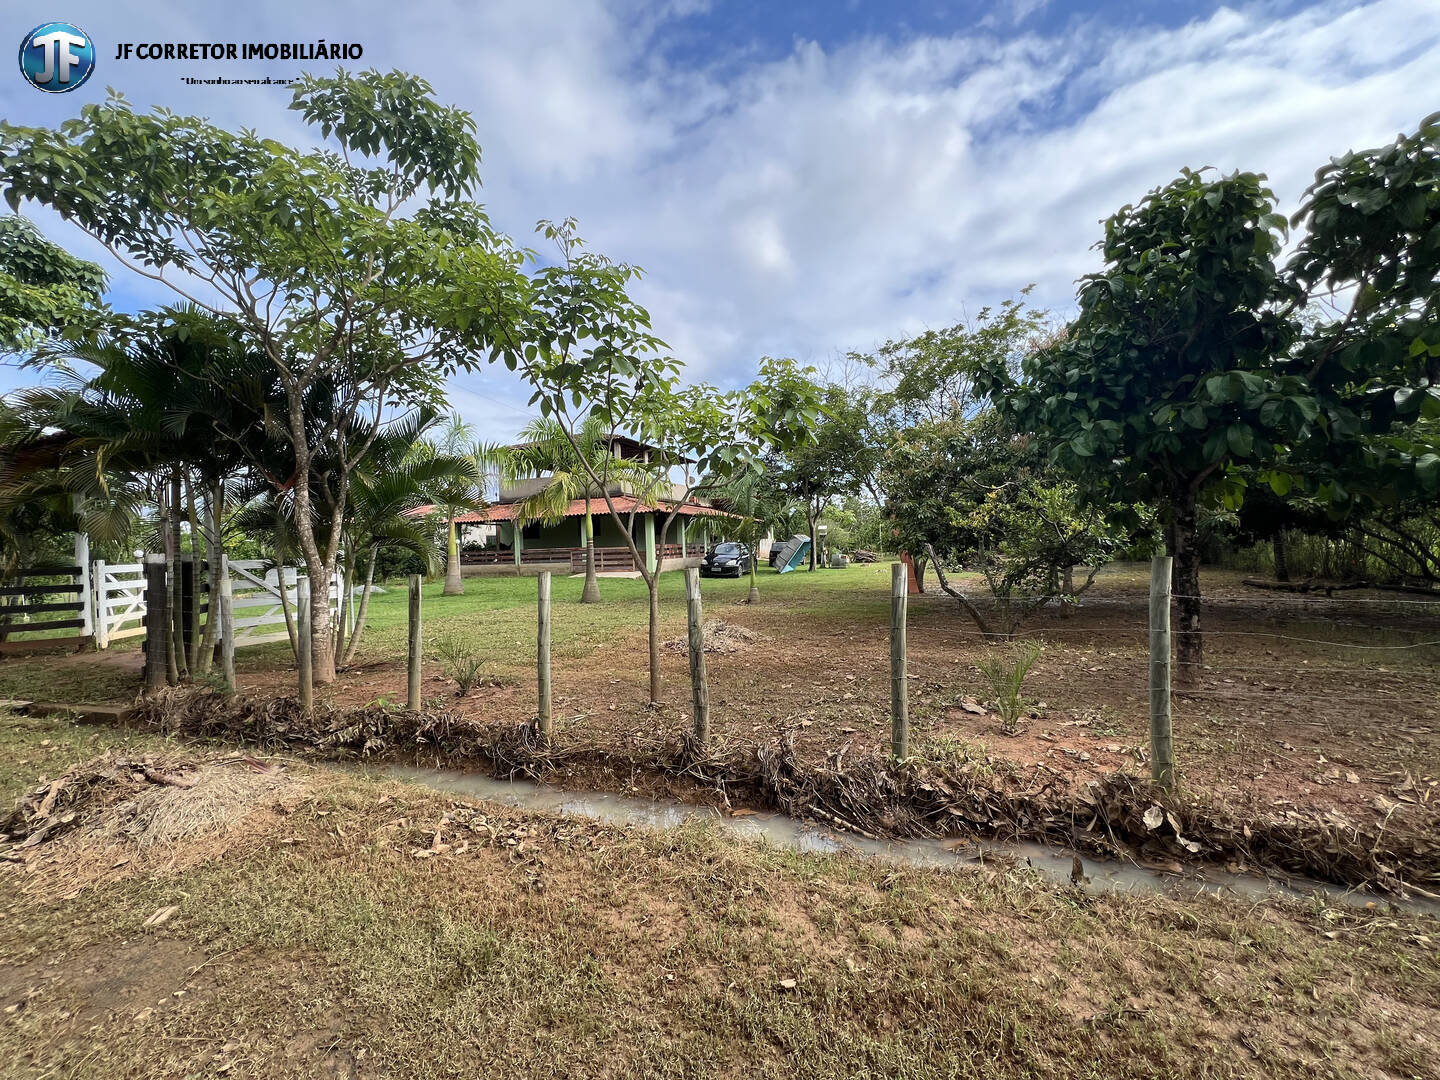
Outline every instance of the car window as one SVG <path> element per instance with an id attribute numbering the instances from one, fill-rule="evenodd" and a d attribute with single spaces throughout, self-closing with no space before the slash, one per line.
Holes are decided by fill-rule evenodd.
<path id="1" fill-rule="evenodd" d="M 725 543 L 716 546 L 715 551 L 716 554 L 730 554 L 728 555 L 738 554 L 740 550 L 740 545 L 733 543 Z"/>

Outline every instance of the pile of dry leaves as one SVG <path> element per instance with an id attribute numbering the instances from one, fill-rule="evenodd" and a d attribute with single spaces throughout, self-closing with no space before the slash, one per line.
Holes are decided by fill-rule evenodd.
<path id="1" fill-rule="evenodd" d="M 731 654 L 746 651 L 755 644 L 765 640 L 765 636 L 745 627 L 718 619 L 706 620 L 701 628 L 705 653 Z M 665 647 L 673 652 L 688 653 L 688 638 L 683 637 L 665 642 Z"/>
<path id="2" fill-rule="evenodd" d="M 191 864 L 225 849 L 240 837 L 236 828 L 259 811 L 297 800 L 306 786 L 280 767 L 242 754 L 200 759 L 175 755 L 130 756 L 108 752 L 43 783 L 21 797 L 0 823 L 0 861 L 21 865 L 30 876 L 45 868 L 44 892 L 71 892 L 102 880 L 116 880 L 150 866 Z"/>

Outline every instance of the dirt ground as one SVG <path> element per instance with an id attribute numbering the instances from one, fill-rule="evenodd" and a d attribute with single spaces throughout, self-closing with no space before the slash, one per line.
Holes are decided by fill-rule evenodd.
<path id="1" fill-rule="evenodd" d="M 1237 574 L 1206 573 L 1205 671 L 1198 687 L 1174 694 L 1176 759 L 1184 789 L 1235 809 L 1282 813 L 1291 808 L 1333 813 L 1337 823 L 1377 824 L 1406 803 L 1440 800 L 1440 607 L 1401 596 L 1349 592 L 1333 600 L 1259 591 L 1241 584 Z M 934 591 L 909 601 L 911 751 L 938 760 L 964 761 L 1073 787 L 1115 770 L 1148 776 L 1147 607 L 1144 573 L 1129 567 L 1104 572 L 1073 614 L 1045 610 L 1029 618 L 1020 633 L 1045 647 L 1023 688 L 1030 711 L 1012 734 L 1003 728 L 977 664 L 1003 646 L 987 645 L 951 599 Z M 736 627 L 724 649 L 708 654 L 713 734 L 742 745 L 762 742 L 791 727 L 805 755 L 886 753 L 889 746 L 888 598 L 880 587 L 865 587 L 835 604 L 796 590 L 754 604 L 712 604 L 706 614 Z M 556 650 L 553 663 L 557 737 L 630 758 L 659 733 L 680 733 L 689 725 L 689 677 L 684 649 L 661 648 L 664 705 L 647 709 L 643 624 L 572 639 Z M 534 717 L 533 640 L 506 624 L 489 681 L 463 696 L 428 657 L 422 695 L 427 704 L 485 722 L 524 722 Z M 400 660 L 371 660 L 345 672 L 320 698 L 344 705 L 403 700 L 405 676 Z M 263 695 L 292 692 L 294 669 L 274 665 L 241 673 L 245 690 Z M 655 790 L 654 777 L 576 776 L 574 781 Z M 62 697 L 66 671 L 95 663 L 93 656 L 53 657 L 56 696 Z M 106 664 L 139 665 L 134 651 L 108 655 Z M 671 612 L 662 634 L 669 641 L 684 629 Z"/>
<path id="2" fill-rule="evenodd" d="M 1398 603 L 1309 601 L 1208 581 L 1212 591 L 1206 613 L 1205 674 L 1193 692 L 1176 691 L 1173 706 L 1177 761 L 1184 788 L 1235 808 L 1281 812 L 1290 807 L 1329 811 L 1356 822 L 1382 821 L 1401 802 L 1440 800 L 1440 644 L 1410 649 L 1417 641 L 1440 641 L 1440 616 L 1414 614 Z M 943 594 L 911 597 L 908 635 L 912 750 L 940 759 L 976 760 L 994 768 L 1041 772 L 1072 787 L 1115 770 L 1148 776 L 1147 601 L 1128 578 L 1111 577 L 1074 614 L 1042 613 L 1028 621 L 1021 634 L 1045 645 L 1024 686 L 1030 714 L 1007 734 L 976 664 L 994 651 Z M 807 754 L 887 752 L 890 740 L 888 614 L 883 604 L 857 604 L 853 613 L 808 616 L 789 605 L 728 606 L 711 614 L 758 636 L 708 654 L 712 732 L 723 739 L 752 744 L 792 725 Z M 688 660 L 680 649 L 661 649 L 665 707 L 645 709 L 644 635 L 638 632 L 554 661 L 556 726 L 563 736 L 619 752 L 651 741 L 658 729 L 684 731 L 689 717 Z M 486 723 L 533 720 L 536 692 L 528 682 L 476 687 L 462 698 L 436 665 L 425 665 L 424 699 Z M 380 662 L 347 672 L 329 694 L 338 704 L 365 704 L 404 686 L 403 664 Z M 278 671 L 250 680 L 255 689 L 286 693 L 293 673 Z"/>
<path id="3" fill-rule="evenodd" d="M 53 779 L 30 791 L 27 838 L 58 816 L 69 829 L 0 854 L 0 1074 L 8 1077 L 573 1076 L 875 1077 L 1433 1077 L 1440 1036 L 1440 981 L 1433 919 L 1394 911 L 1150 895 L 1091 897 L 1002 865 L 931 871 L 842 856 L 807 855 L 726 838 L 700 824 L 665 833 L 523 812 L 275 758 L 182 751 L 155 736 L 57 778 L 97 735 L 53 719 L 22 718 L 6 737 L 41 737 Z M 148 806 L 145 831 L 134 828 L 137 803 Z"/>

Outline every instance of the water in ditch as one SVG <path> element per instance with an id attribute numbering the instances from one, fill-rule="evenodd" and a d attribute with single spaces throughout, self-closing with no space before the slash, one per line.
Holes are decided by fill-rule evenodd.
<path id="1" fill-rule="evenodd" d="M 448 793 L 484 799 L 518 808 L 583 818 L 610 824 L 633 824 L 656 829 L 672 829 L 691 821 L 704 821 L 741 839 L 761 841 L 801 852 L 851 854 L 915 867 L 958 868 L 987 863 L 1029 869 L 1056 883 L 1071 882 L 1076 853 L 1033 843 L 912 839 L 878 840 L 835 831 L 778 813 L 760 812 L 732 818 L 713 808 L 633 798 L 610 793 L 566 790 L 521 780 L 506 780 L 472 772 L 395 765 L 383 769 L 384 775 Z M 1207 869 L 1189 869 L 1179 874 L 1156 871 L 1122 860 L 1081 857 L 1085 890 L 1091 893 L 1160 893 L 1175 896 L 1209 893 L 1249 899 L 1318 897 L 1331 904 L 1378 909 L 1391 905 L 1440 916 L 1440 902 L 1418 899 L 1399 900 L 1346 890 L 1332 885 L 1292 876 L 1284 879 Z"/>

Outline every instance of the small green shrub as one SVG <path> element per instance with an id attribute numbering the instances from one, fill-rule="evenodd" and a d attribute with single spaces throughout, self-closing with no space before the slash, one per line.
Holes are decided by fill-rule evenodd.
<path id="1" fill-rule="evenodd" d="M 465 696 L 482 678 L 483 658 L 471 639 L 459 633 L 452 632 L 439 638 L 435 646 L 445 675 L 457 683 L 460 696 Z"/>
<path id="2" fill-rule="evenodd" d="M 979 668 L 991 686 L 1004 729 L 1012 734 L 1018 729 L 1018 721 L 1026 708 L 1021 693 L 1025 679 L 1043 651 L 1043 646 L 1037 641 L 1023 641 L 1012 646 L 1005 655 L 992 657 L 980 662 Z"/>

